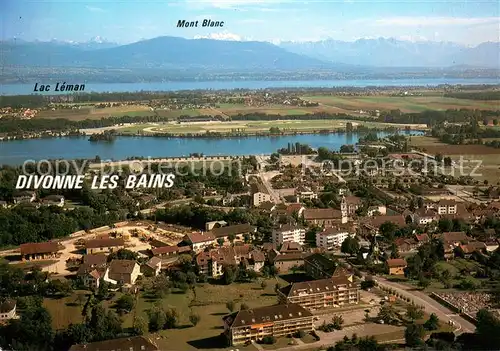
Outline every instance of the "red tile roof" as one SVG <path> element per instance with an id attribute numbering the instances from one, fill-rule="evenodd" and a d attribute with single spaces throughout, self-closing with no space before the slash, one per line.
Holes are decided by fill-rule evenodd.
<path id="1" fill-rule="evenodd" d="M 55 242 L 43 242 L 39 243 L 29 243 L 21 244 L 20 247 L 21 255 L 36 254 L 56 253 L 57 252 L 62 249 L 62 247 L 59 243 Z"/>
<path id="2" fill-rule="evenodd" d="M 399 267 L 406 267 L 407 265 L 406 261 L 404 259 L 398 258 L 396 259 L 388 259 L 387 262 L 388 267 L 392 268 Z"/>

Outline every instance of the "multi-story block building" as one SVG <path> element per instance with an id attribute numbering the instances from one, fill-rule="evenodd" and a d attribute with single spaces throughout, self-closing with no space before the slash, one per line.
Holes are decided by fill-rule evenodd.
<path id="1" fill-rule="evenodd" d="M 336 265 L 334 262 L 323 255 L 318 253 L 316 253 L 304 258 L 304 268 L 307 274 L 311 277 L 315 279 L 323 279 L 330 278 L 335 274 Z"/>
<path id="2" fill-rule="evenodd" d="M 437 205 L 438 214 L 442 215 L 443 214 L 456 214 L 457 212 L 457 203 L 453 200 L 447 200 L 443 199 L 438 202 Z"/>
<path id="3" fill-rule="evenodd" d="M 260 183 L 252 183 L 251 186 L 252 202 L 253 206 L 258 207 L 263 203 L 266 202 L 271 202 L 272 199 L 271 196 L 263 184 L 259 182 Z"/>
<path id="4" fill-rule="evenodd" d="M 272 232 L 272 240 L 277 246 L 282 245 L 286 242 L 293 242 L 298 243 L 302 246 L 305 242 L 305 238 L 306 230 L 300 226 L 296 226 L 289 224 L 285 224 L 280 227 Z"/>
<path id="5" fill-rule="evenodd" d="M 224 317 L 224 333 L 232 346 L 241 345 L 248 342 L 260 340 L 267 336 L 279 337 L 291 335 L 301 330 L 308 332 L 313 331 L 313 315 L 311 312 L 299 305 L 290 303 L 245 310 L 241 310 Z"/>
<path id="6" fill-rule="evenodd" d="M 280 303 L 293 303 L 298 304 L 311 311 L 318 310 L 326 308 L 337 307 L 349 304 L 359 304 L 359 285 L 351 280 L 347 274 L 326 279 L 294 283 L 279 290 L 278 295 Z"/>
<path id="7" fill-rule="evenodd" d="M 356 236 L 354 232 L 351 233 L 348 229 L 344 228 L 337 228 L 333 227 L 331 228 L 327 228 L 320 232 L 316 233 L 316 245 L 327 250 L 332 250 L 341 246 L 344 240 L 350 236 L 352 237 Z"/>

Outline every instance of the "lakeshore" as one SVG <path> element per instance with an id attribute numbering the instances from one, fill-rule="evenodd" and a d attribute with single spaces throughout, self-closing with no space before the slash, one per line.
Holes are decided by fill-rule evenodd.
<path id="1" fill-rule="evenodd" d="M 327 134 L 312 134 L 265 136 L 243 136 L 232 138 L 180 138 L 176 137 L 162 138 L 127 136 L 129 137 L 118 136 L 112 143 L 102 142 L 90 143 L 87 137 L 67 137 L 19 140 L 0 142 L 0 164 L 18 165 L 28 160 L 61 159 L 94 159 L 97 155 L 103 160 L 122 160 L 133 157 L 150 157 L 154 158 L 187 156 L 193 153 L 202 153 L 206 155 L 215 155 L 238 156 L 256 154 L 270 154 L 281 148 L 285 147 L 290 143 L 296 143 L 307 144 L 314 148 L 323 146 L 333 150 L 339 150 L 342 145 L 348 144 L 353 145 L 358 142 L 363 133 L 331 133 Z M 422 131 L 401 131 L 407 135 L 422 135 Z M 380 138 L 394 133 L 384 132 L 376 132 Z"/>

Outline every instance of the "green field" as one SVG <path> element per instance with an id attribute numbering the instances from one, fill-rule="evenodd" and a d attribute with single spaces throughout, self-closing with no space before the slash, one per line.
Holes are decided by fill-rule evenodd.
<path id="1" fill-rule="evenodd" d="M 221 122 L 186 123 L 180 124 L 168 123 L 156 124 L 140 124 L 132 126 L 118 127 L 117 130 L 122 133 L 129 134 L 135 134 L 142 133 L 146 134 L 161 133 L 169 133 L 182 134 L 193 133 L 202 134 L 208 131 L 215 132 L 232 132 L 234 131 L 252 133 L 269 131 L 270 127 L 277 127 L 282 130 L 302 132 L 318 131 L 324 129 L 333 130 L 331 129 L 345 128 L 347 122 L 351 122 L 354 125 L 362 125 L 371 128 L 385 128 L 393 126 L 402 128 L 406 125 L 374 122 L 364 122 L 344 120 L 282 120 L 278 121 L 243 121 Z"/>
<path id="2" fill-rule="evenodd" d="M 357 110 L 387 110 L 398 109 L 404 112 L 421 112 L 425 110 L 435 110 L 458 109 L 465 108 L 472 109 L 495 110 L 500 109 L 500 101 L 496 100 L 490 100 L 488 101 L 448 98 L 440 96 L 379 96 L 303 96 L 302 98 L 306 100 L 315 101 L 325 106 L 334 107 L 350 111 Z"/>

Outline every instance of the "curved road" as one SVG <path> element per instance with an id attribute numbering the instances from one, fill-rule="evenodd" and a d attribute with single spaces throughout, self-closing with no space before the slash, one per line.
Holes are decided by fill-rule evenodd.
<path id="1" fill-rule="evenodd" d="M 411 287 L 398 283 L 390 282 L 384 278 L 378 277 L 374 277 L 374 280 L 381 285 L 393 288 L 399 293 L 413 300 L 418 305 L 422 305 L 427 313 L 435 313 L 441 321 L 447 321 L 452 320 L 458 328 L 454 333 L 459 334 L 463 332 L 474 332 L 476 328 L 472 323 L 463 318 L 453 311 L 444 306 L 426 294 Z"/>

